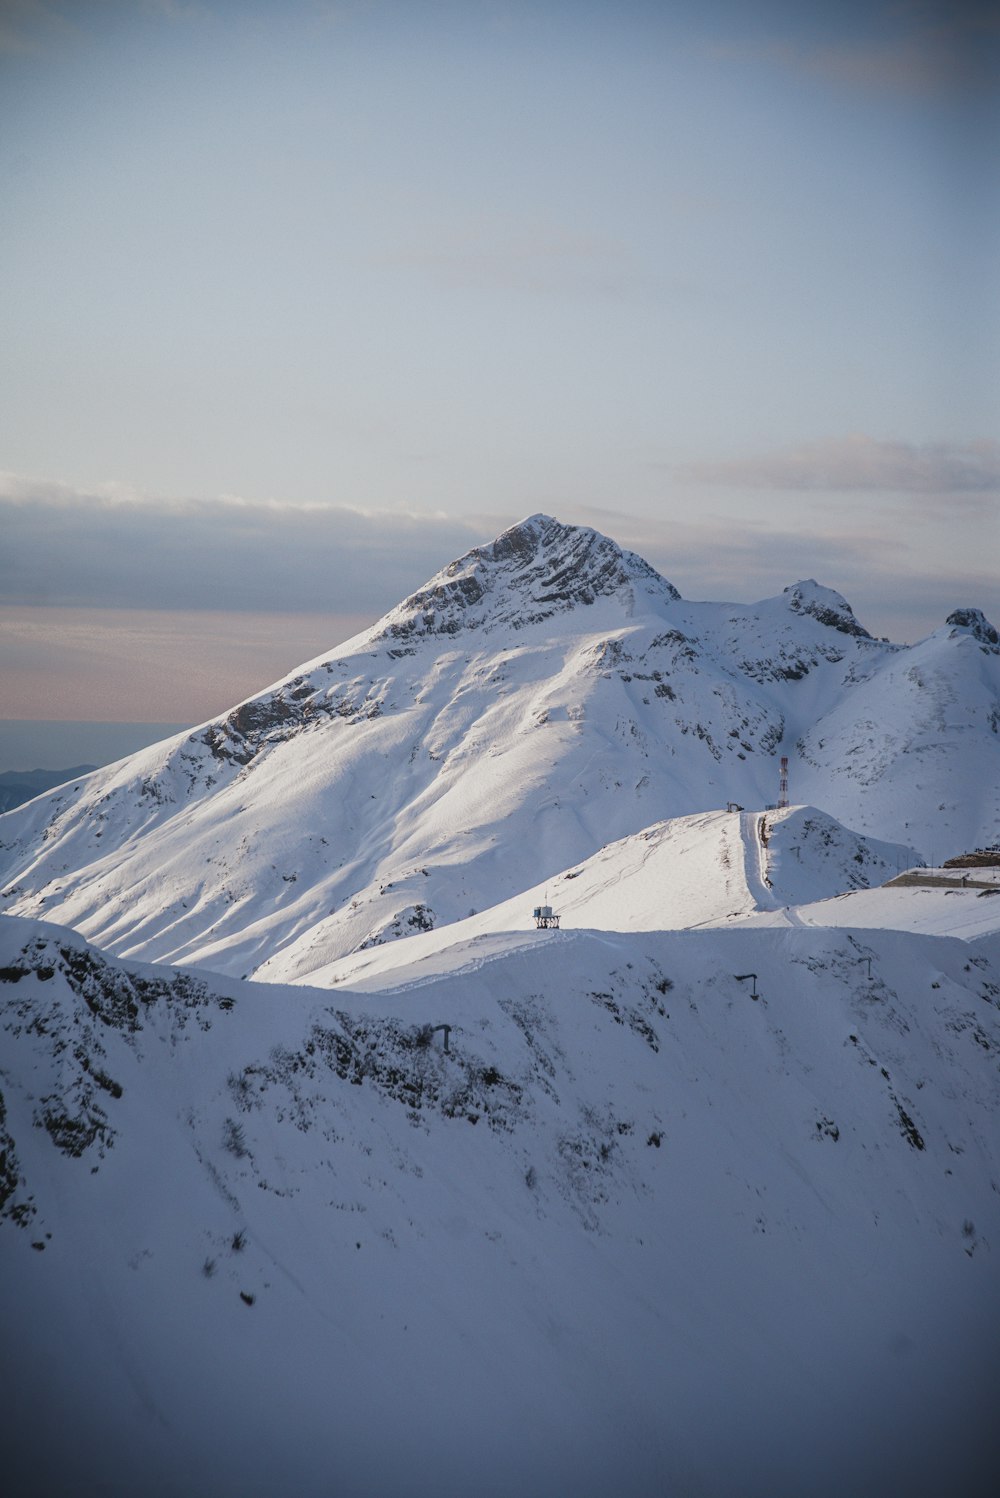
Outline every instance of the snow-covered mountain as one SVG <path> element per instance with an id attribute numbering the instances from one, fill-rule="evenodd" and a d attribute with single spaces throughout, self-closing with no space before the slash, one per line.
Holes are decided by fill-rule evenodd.
<path id="1" fill-rule="evenodd" d="M 840 595 L 807 581 L 755 606 L 690 603 L 642 560 L 592 531 L 535 516 L 452 564 L 372 628 L 217 719 L 43 797 L 0 819 L 0 892 L 5 911 L 67 923 L 112 952 L 244 975 L 283 956 L 300 981 L 317 964 L 489 908 L 658 823 L 735 804 L 755 811 L 777 800 L 779 756 L 788 755 L 792 800 L 811 804 L 867 837 L 907 845 L 928 862 L 996 838 L 1000 820 L 1000 647 L 992 627 L 974 610 L 958 611 L 931 638 L 908 650 L 870 638 Z"/>
<path id="2" fill-rule="evenodd" d="M 929 863 L 943 862 L 962 841 L 966 849 L 997 841 L 1000 833 L 1000 637 L 978 609 L 953 611 L 944 625 L 924 640 L 896 654 L 827 709 L 796 741 L 797 776 L 816 800 L 821 783 L 825 792 L 817 803 L 864 832 L 892 824 L 900 840 L 917 842 Z"/>
<path id="3" fill-rule="evenodd" d="M 810 581 L 755 606 L 687 603 L 643 561 L 601 536 L 537 516 L 451 565 L 373 628 L 214 721 L 49 793 L 0 820 L 0 1183 L 0 1481 L 19 1498 L 275 1498 L 510 1498 L 663 1498 L 931 1498 L 993 1494 L 1000 1294 L 992 1257 L 1000 1243 L 1000 869 L 916 866 L 997 839 L 1000 640 L 969 608 L 910 650 L 870 639 L 842 598 Z M 532 906 L 552 901 L 564 929 L 535 931 Z M 782 754 L 796 805 L 773 809 Z"/>
<path id="4" fill-rule="evenodd" d="M 528 932 L 454 941 L 435 978 L 405 975 L 376 997 L 118 964 L 64 929 L 8 917 L 0 921 L 0 1387 L 5 1492 L 171 1498 L 326 1498 L 600 1495 L 783 1498 L 992 1493 L 998 1324 L 1000 965 L 999 943 L 868 930 L 752 927 L 676 932 Z"/>

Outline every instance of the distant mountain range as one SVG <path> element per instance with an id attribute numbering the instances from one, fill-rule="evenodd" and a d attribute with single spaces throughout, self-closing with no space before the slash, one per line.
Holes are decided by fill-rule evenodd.
<path id="1" fill-rule="evenodd" d="M 38 769 L 27 771 L 0 771 L 0 813 L 14 809 L 42 793 L 73 779 L 77 779 L 93 771 L 96 767 L 92 765 L 79 765 L 63 770 L 50 770 Z"/>
<path id="2" fill-rule="evenodd" d="M 4 910 L 67 923 L 112 952 L 245 974 L 280 955 L 297 977 L 350 952 L 468 916 L 549 878 L 654 823 L 734 804 L 756 810 L 777 801 L 779 758 L 788 756 L 791 800 L 818 807 L 843 826 L 934 862 L 996 840 L 1000 822 L 1000 640 L 980 611 L 959 608 L 929 638 L 909 648 L 871 638 L 839 594 L 808 580 L 754 606 L 687 602 L 643 560 L 596 532 L 537 515 L 452 563 L 368 630 L 207 724 L 54 791 L 0 821 L 0 872 Z"/>

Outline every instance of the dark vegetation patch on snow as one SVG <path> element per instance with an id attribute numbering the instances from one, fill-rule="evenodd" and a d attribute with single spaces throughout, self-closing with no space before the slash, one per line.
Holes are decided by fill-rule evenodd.
<path id="1" fill-rule="evenodd" d="M 287 1101 L 277 1100 L 278 1115 L 292 1114 L 300 1128 L 309 1128 L 323 1112 L 323 1079 L 331 1073 L 341 1081 L 356 1086 L 366 1085 L 403 1106 L 414 1124 L 425 1114 L 436 1112 L 449 1119 L 463 1119 L 474 1125 L 483 1119 L 494 1130 L 509 1130 L 521 1103 L 523 1089 L 490 1064 L 452 1044 L 446 1053 L 428 1025 L 405 1026 L 394 1020 L 358 1017 L 343 1011 L 329 1011 L 336 1024 L 313 1025 L 301 1048 L 275 1051 L 267 1062 L 251 1063 L 230 1079 L 230 1088 L 238 1107 L 247 1111 L 260 1104 L 266 1093 L 275 1088 L 288 1095 Z"/>
<path id="2" fill-rule="evenodd" d="M 108 1066 L 106 1038 L 116 1032 L 132 1047 L 146 1017 L 160 1012 L 174 1044 L 192 1015 L 202 1031 L 211 1028 L 211 1014 L 232 1009 L 232 998 L 211 994 L 204 982 L 183 973 L 158 975 L 125 971 L 119 964 L 87 946 L 40 936 L 23 947 L 16 960 L 0 968 L 0 1027 L 12 1042 L 31 1035 L 47 1042 L 48 1061 L 40 1073 L 31 1113 L 33 1126 L 44 1131 L 58 1151 L 74 1159 L 93 1153 L 99 1161 L 114 1145 L 117 1129 L 109 1109 L 124 1096 L 124 1087 Z M 0 1108 L 0 1215 L 25 1225 L 34 1214 L 33 1197 L 25 1197 L 14 1141 Z M 2 996 L 2 987 L 14 990 Z"/>

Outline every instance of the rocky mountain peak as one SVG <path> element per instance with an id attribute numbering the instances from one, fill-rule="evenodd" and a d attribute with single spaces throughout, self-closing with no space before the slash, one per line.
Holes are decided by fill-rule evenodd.
<path id="1" fill-rule="evenodd" d="M 504 532 L 492 542 L 474 548 L 448 566 L 386 616 L 380 631 L 381 636 L 406 637 L 455 633 L 470 627 L 491 628 L 502 623 L 518 628 L 620 592 L 632 603 L 639 592 L 668 603 L 680 599 L 678 591 L 639 556 L 618 546 L 613 540 L 587 527 L 564 524 L 544 514 L 534 514 Z"/>
<path id="2" fill-rule="evenodd" d="M 964 608 L 953 611 L 946 619 L 946 626 L 968 633 L 982 645 L 996 647 L 1000 646 L 1000 635 L 979 608 Z"/>
<path id="3" fill-rule="evenodd" d="M 872 639 L 871 635 L 857 620 L 851 607 L 840 593 L 820 585 L 813 579 L 800 581 L 783 590 L 791 611 L 813 617 L 820 623 L 846 634 L 865 639 Z"/>

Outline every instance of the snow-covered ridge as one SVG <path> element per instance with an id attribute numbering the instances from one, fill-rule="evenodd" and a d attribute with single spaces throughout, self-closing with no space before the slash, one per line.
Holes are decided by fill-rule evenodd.
<path id="1" fill-rule="evenodd" d="M 1000 1201 L 997 1134 L 1000 973 L 997 946 L 891 932 L 733 927 L 725 931 L 508 934 L 465 942 L 432 980 L 378 995 L 284 988 L 120 963 L 54 926 L 0 917 L 0 1275 L 5 1309 L 0 1401 L 7 1415 L 2 1469 L 10 1492 L 235 1496 L 409 1494 L 416 1498 L 545 1498 L 554 1493 L 814 1495 L 990 1493 Z"/>

